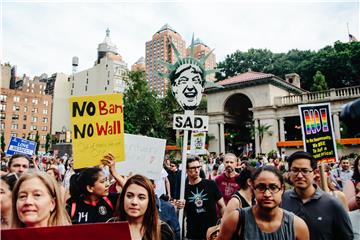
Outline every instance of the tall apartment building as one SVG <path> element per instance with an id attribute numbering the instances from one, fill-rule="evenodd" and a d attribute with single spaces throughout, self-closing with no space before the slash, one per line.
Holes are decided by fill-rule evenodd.
<path id="1" fill-rule="evenodd" d="M 171 49 L 170 41 L 173 42 L 180 54 L 184 57 L 186 53 L 186 44 L 180 34 L 167 24 L 166 23 L 163 27 L 152 36 L 152 40 L 146 42 L 145 63 L 146 67 L 147 79 L 150 89 L 155 90 L 161 96 L 165 96 L 167 90 L 168 84 L 168 80 L 158 76 L 157 72 L 164 72 L 168 70 L 162 65 L 159 61 L 174 63 L 177 61 L 176 56 L 172 48 Z"/>
<path id="2" fill-rule="evenodd" d="M 6 88 L 15 89 L 16 73 L 16 66 L 12 66 L 8 63 L 4 63 L 6 64 L 1 64 L 0 71 L 1 69 L 1 76 L 0 83 L 0 87 Z"/>
<path id="3" fill-rule="evenodd" d="M 199 59 L 208 54 L 213 49 L 211 49 L 204 43 L 198 38 L 194 41 L 194 57 L 197 59 Z M 216 67 L 216 58 L 214 53 L 211 53 L 210 55 L 205 62 L 205 68 L 206 70 L 213 69 Z M 206 80 L 209 81 L 214 81 L 215 79 L 215 74 L 210 74 L 212 75 L 208 75 Z M 191 46 L 189 46 L 186 51 L 186 56 L 190 56 L 191 48 Z"/>
<path id="4" fill-rule="evenodd" d="M 30 139 L 34 140 L 37 133 L 40 135 L 40 144 L 39 151 L 45 151 L 46 136 L 51 130 L 51 114 L 52 100 L 51 96 L 45 94 L 45 90 L 46 84 L 38 81 L 33 81 L 26 78 L 20 80 L 19 87 L 18 89 L 1 88 L 1 92 L 0 99 L 1 103 L 0 108 L 1 119 L 0 132 L 4 135 L 6 144 L 8 144 L 11 136 L 25 138 L 30 137 Z"/>
<path id="5" fill-rule="evenodd" d="M 146 71 L 145 65 L 145 61 L 144 57 L 140 57 L 131 67 L 131 71 Z"/>

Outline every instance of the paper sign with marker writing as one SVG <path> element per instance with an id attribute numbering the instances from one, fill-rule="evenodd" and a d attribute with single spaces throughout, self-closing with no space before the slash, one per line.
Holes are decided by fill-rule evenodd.
<path id="1" fill-rule="evenodd" d="M 194 155 L 197 155 L 206 154 L 207 152 L 205 148 L 206 134 L 206 132 L 199 132 L 193 131 L 191 135 L 191 148 L 190 153 Z"/>
<path id="2" fill-rule="evenodd" d="M 72 97 L 69 99 L 70 103 L 70 112 L 72 128 L 72 141 L 74 160 L 74 167 L 75 169 L 99 165 L 102 158 L 109 152 L 115 156 L 116 161 L 121 161 L 125 159 L 124 146 L 124 133 L 123 110 L 123 105 L 122 94 L 117 93 L 113 94 L 90 96 Z"/>
<path id="3" fill-rule="evenodd" d="M 165 155 L 166 140 L 164 139 L 155 138 L 143 136 L 129 134 L 125 134 L 125 147 L 126 157 L 125 161 L 116 163 L 116 168 L 117 172 L 123 175 L 127 175 L 131 172 L 134 174 L 141 174 L 151 179 L 160 179 L 163 166 L 164 155 Z"/>

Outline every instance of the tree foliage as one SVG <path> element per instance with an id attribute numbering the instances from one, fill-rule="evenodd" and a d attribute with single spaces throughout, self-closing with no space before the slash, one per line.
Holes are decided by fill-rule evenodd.
<path id="1" fill-rule="evenodd" d="M 227 56 L 224 61 L 220 62 L 217 67 L 223 70 L 216 74 L 216 78 L 220 80 L 240 74 L 249 70 L 267 73 L 271 73 L 284 79 L 285 74 L 294 72 L 300 75 L 301 79 L 301 87 L 309 91 L 313 84 L 313 77 L 318 70 L 325 76 L 329 88 L 335 88 L 352 86 L 356 85 L 360 85 L 360 78 L 358 77 L 360 73 L 360 42 L 343 43 L 337 40 L 333 46 L 327 46 L 317 51 L 292 49 L 285 53 L 273 53 L 269 50 L 265 49 L 250 49 L 246 52 L 237 51 Z"/>
<path id="2" fill-rule="evenodd" d="M 1 143 L 1 148 L 2 152 L 5 152 L 5 148 L 6 144 L 5 142 L 4 133 L 1 133 L 0 141 Z"/>
<path id="3" fill-rule="evenodd" d="M 310 90 L 313 92 L 320 91 L 328 90 L 327 81 L 326 83 L 325 76 L 319 71 L 318 70 L 313 78 L 314 81 L 312 86 Z"/>
<path id="4" fill-rule="evenodd" d="M 250 132 L 250 134 L 254 137 L 255 137 L 257 133 L 259 137 L 259 148 L 261 154 L 262 152 L 262 142 L 265 135 L 270 135 L 270 137 L 273 133 L 271 129 L 271 125 L 267 124 L 261 124 L 257 126 L 252 128 Z"/>
<path id="5" fill-rule="evenodd" d="M 38 155 L 38 153 L 40 145 L 40 138 L 39 133 L 37 130 L 35 137 L 36 147 L 35 151 L 35 155 Z"/>
<path id="6" fill-rule="evenodd" d="M 51 135 L 49 132 L 46 136 L 45 151 L 47 154 L 49 149 L 50 148 L 51 140 Z"/>
<path id="7" fill-rule="evenodd" d="M 133 72 L 129 72 L 128 86 L 124 94 L 124 125 L 126 134 L 127 133 L 144 135 L 151 137 L 166 138 L 167 134 L 166 126 L 167 124 L 166 120 L 162 114 L 160 101 L 159 100 L 154 92 L 150 90 L 146 81 L 146 75 L 144 71 L 135 71 Z"/>

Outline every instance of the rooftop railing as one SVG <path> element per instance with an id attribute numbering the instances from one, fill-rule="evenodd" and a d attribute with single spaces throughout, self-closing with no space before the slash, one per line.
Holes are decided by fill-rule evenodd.
<path id="1" fill-rule="evenodd" d="M 326 91 L 314 92 L 310 92 L 302 94 L 280 97 L 276 97 L 274 100 L 274 104 L 277 106 L 293 105 L 318 102 L 338 100 L 345 99 L 350 99 L 358 97 L 360 97 L 360 85 L 358 86 L 350 87 L 335 89 L 331 89 Z"/>

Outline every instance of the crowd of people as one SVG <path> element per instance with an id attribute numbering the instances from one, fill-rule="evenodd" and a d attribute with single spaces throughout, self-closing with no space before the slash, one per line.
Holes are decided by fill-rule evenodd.
<path id="1" fill-rule="evenodd" d="M 115 158 L 110 153 L 103 157 L 101 165 L 77 170 L 73 170 L 73 159 L 66 156 L 60 157 L 30 158 L 26 155 L 18 154 L 2 159 L 2 164 L 6 162 L 6 169 L 1 170 L 1 229 L 18 228 L 59 226 L 105 222 L 127 221 L 132 239 L 201 239 L 308 239 L 317 240 L 360 239 L 360 157 L 352 158 L 342 157 L 338 163 L 322 165 L 323 171 L 319 170 L 318 164 L 311 154 L 299 150 L 284 159 L 276 155 L 261 156 L 255 161 L 229 153 L 202 157 L 195 156 L 187 158 L 186 167 L 185 196 L 180 196 L 181 180 L 181 163 L 166 156 L 164 162 L 160 179 L 150 179 L 139 174 L 125 176 L 119 175 L 115 168 Z M 178 216 L 180 208 L 184 210 L 184 227 L 181 233 Z"/>

